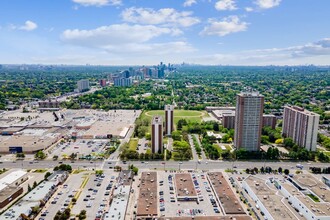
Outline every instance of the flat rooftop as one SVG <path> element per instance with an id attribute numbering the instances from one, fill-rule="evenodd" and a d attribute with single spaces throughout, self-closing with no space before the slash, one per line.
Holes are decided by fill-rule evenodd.
<path id="1" fill-rule="evenodd" d="M 262 95 L 258 92 L 257 91 L 247 92 L 243 91 L 245 92 L 241 92 L 237 95 L 239 96 L 246 97 L 263 97 L 263 95 Z"/>
<path id="2" fill-rule="evenodd" d="M 56 184 L 57 182 L 56 178 L 53 178 L 48 181 L 44 181 L 35 188 L 21 199 L 21 200 L 14 205 L 4 213 L 0 216 L 0 219 L 18 219 L 21 214 L 23 213 L 27 215 L 29 214 L 29 210 L 33 207 L 39 205 L 41 200 L 43 200 Z"/>
<path id="3" fill-rule="evenodd" d="M 197 197 L 197 194 L 195 190 L 194 183 L 193 185 L 191 174 L 187 173 L 182 173 L 178 174 L 175 174 L 175 185 L 176 189 L 177 197 Z"/>
<path id="4" fill-rule="evenodd" d="M 253 219 L 249 216 L 245 215 L 235 215 L 233 216 L 203 216 L 185 217 L 167 217 L 157 218 L 160 220 L 193 220 L 191 219 L 198 220 L 251 220 Z"/>
<path id="5" fill-rule="evenodd" d="M 226 214 L 245 214 L 245 212 L 240 203 L 240 201 L 236 196 L 225 178 L 222 173 L 223 172 L 209 172 L 208 175 L 209 180 L 215 191 L 217 195 Z"/>
<path id="6" fill-rule="evenodd" d="M 314 202 L 310 197 L 301 195 L 296 197 L 310 210 L 317 216 L 330 216 L 330 203 L 326 202 L 327 203 L 321 202 Z"/>
<path id="7" fill-rule="evenodd" d="M 8 174 L 4 177 L 0 179 L 0 191 L 7 187 L 9 185 L 10 185 L 23 177 L 28 173 L 22 170 L 17 170 L 15 171 L 14 171 Z"/>
<path id="8" fill-rule="evenodd" d="M 157 190 L 157 173 L 155 172 L 142 172 L 141 177 L 140 188 L 137 206 L 137 216 L 139 217 L 152 216 L 156 216 L 158 215 L 157 208 L 158 201 Z"/>
<path id="9" fill-rule="evenodd" d="M 105 215 L 104 219 L 120 220 L 124 220 L 128 201 L 130 194 L 130 186 L 124 185 L 123 186 L 119 186 L 118 188 L 114 190 L 113 195 L 113 199 L 109 209 L 109 213 Z"/>
<path id="10" fill-rule="evenodd" d="M 54 134 L 54 136 L 50 135 L 45 136 L 29 135 L 16 135 L 8 137 L 0 137 L 1 142 L 0 143 L 0 152 L 9 152 L 9 147 L 13 147 L 13 146 L 17 147 L 21 147 L 23 148 L 23 152 L 32 152 L 44 149 L 51 145 L 51 144 L 56 142 L 58 136 Z"/>
<path id="11" fill-rule="evenodd" d="M 235 108 L 233 109 L 217 110 L 212 110 L 212 113 L 218 117 L 221 118 L 224 116 L 235 116 Z"/>
<path id="12" fill-rule="evenodd" d="M 0 202 L 1 202 L 12 196 L 12 195 L 21 189 L 23 187 L 11 186 L 7 186 L 7 187 L 2 189 L 0 195 Z"/>
<path id="13" fill-rule="evenodd" d="M 114 136 L 120 136 L 121 132 L 122 132 L 124 127 L 121 124 L 112 122 L 110 121 L 97 121 L 92 125 L 90 129 L 86 131 L 85 135 L 93 135 L 106 136 L 107 134 L 111 134 Z"/>
<path id="14" fill-rule="evenodd" d="M 163 120 L 162 121 L 162 116 L 153 116 L 152 123 L 153 124 L 162 124 Z"/>
<path id="15" fill-rule="evenodd" d="M 301 107 L 297 106 L 286 106 L 284 107 L 294 111 L 304 113 L 302 114 L 313 116 L 319 116 L 319 114 L 309 111 Z"/>
<path id="16" fill-rule="evenodd" d="M 256 195 L 271 215 L 282 220 L 290 220 L 294 219 L 295 220 L 297 219 L 287 207 L 282 202 L 283 197 L 278 195 L 276 195 L 277 191 L 270 188 L 265 184 L 265 180 L 257 178 L 253 176 L 249 176 L 249 177 L 245 179 L 245 180 Z"/>
<path id="17" fill-rule="evenodd" d="M 322 200 L 325 202 L 330 202 L 330 191 L 327 185 L 315 178 L 313 175 L 309 174 L 297 174 L 299 175 L 294 175 L 294 177 L 292 179 L 301 186 L 301 187 L 310 189 L 313 192 Z"/>

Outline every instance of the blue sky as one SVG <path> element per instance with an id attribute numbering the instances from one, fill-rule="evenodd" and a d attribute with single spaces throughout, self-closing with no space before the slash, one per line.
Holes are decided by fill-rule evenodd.
<path id="1" fill-rule="evenodd" d="M 28 0 L 0 0 L 0 63 L 23 64 L 80 64 L 123 65 L 148 65 L 162 62 L 179 63 L 183 62 L 200 64 L 245 65 L 304 65 L 309 64 L 330 65 L 330 0 L 324 0 Z"/>

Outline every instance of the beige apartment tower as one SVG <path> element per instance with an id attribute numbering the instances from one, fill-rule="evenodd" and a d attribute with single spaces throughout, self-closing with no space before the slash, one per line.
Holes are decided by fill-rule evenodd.
<path id="1" fill-rule="evenodd" d="M 151 136 L 152 148 L 152 153 L 163 153 L 163 121 L 161 116 L 154 116 L 152 120 L 152 132 Z"/>
<path id="2" fill-rule="evenodd" d="M 237 95 L 236 105 L 235 122 L 235 129 L 234 146 L 238 149 L 245 149 L 248 151 L 260 151 L 261 135 L 263 120 L 264 97 L 257 92 L 242 92 Z"/>
<path id="3" fill-rule="evenodd" d="M 174 106 L 172 105 L 165 105 L 165 135 L 166 135 L 170 136 L 172 132 L 174 129 Z"/>
<path id="4" fill-rule="evenodd" d="M 282 134 L 284 137 L 288 137 L 292 138 L 295 143 L 300 146 L 310 151 L 315 151 L 317 143 L 317 137 L 319 121 L 320 116 L 318 114 L 308 111 L 303 108 L 295 106 L 285 106 L 284 109 Z"/>

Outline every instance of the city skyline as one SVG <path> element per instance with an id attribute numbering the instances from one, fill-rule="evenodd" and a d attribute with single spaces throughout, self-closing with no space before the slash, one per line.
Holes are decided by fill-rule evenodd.
<path id="1" fill-rule="evenodd" d="M 330 3 L 326 1 L 313 2 L 309 0 L 301 0 L 298 5 L 294 1 L 280 0 L 194 0 L 168 1 L 94 0 L 29 1 L 16 0 L 9 3 L 4 1 L 0 3 L 2 10 L 0 17 L 0 59 L 3 64 L 75 64 L 82 65 L 86 64 L 97 65 L 150 65 L 162 61 L 173 63 L 190 63 L 208 65 L 302 65 L 310 64 L 321 65 L 327 65 L 330 57 L 330 30 L 326 29 L 330 15 L 327 13 Z"/>

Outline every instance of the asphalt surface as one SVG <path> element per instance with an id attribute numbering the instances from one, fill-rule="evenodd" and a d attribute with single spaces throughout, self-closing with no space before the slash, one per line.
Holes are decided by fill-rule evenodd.
<path id="1" fill-rule="evenodd" d="M 181 165 L 178 161 L 166 161 L 164 166 L 163 162 L 157 161 L 149 161 L 147 164 L 140 161 L 128 161 L 125 163 L 116 159 L 109 159 L 105 162 L 101 161 L 76 161 L 73 163 L 70 161 L 62 161 L 66 164 L 70 164 L 74 169 L 100 169 L 103 163 L 103 169 L 109 169 L 107 165 L 109 162 L 113 166 L 117 165 L 125 167 L 131 164 L 141 169 L 165 169 L 175 169 L 179 170 L 179 165 L 181 169 L 196 169 L 203 170 L 224 169 L 231 168 L 242 169 L 266 166 L 270 166 L 274 169 L 278 169 L 280 166 L 284 169 L 288 168 L 288 169 L 292 168 L 296 169 L 296 164 L 301 164 L 304 166 L 303 170 L 308 170 L 309 168 L 314 166 L 321 167 L 327 167 L 330 165 L 326 163 L 320 163 L 310 162 L 312 163 L 303 162 L 269 161 L 213 161 L 209 160 L 199 163 L 195 161 L 183 161 Z M 52 161 L 46 160 L 44 161 L 19 161 L 15 162 L 9 161 L 5 161 L 0 164 L 0 168 L 22 168 L 27 169 L 48 168 L 52 168 L 56 166 L 60 165 L 60 161 Z"/>

